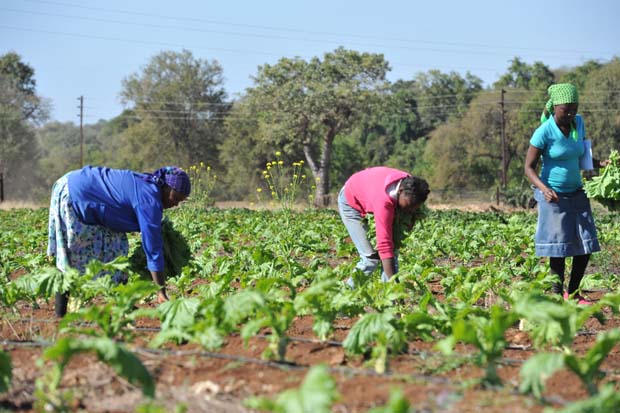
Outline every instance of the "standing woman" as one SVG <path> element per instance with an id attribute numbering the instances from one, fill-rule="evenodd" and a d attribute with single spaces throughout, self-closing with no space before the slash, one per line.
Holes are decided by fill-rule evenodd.
<path id="1" fill-rule="evenodd" d="M 425 202 L 430 191 L 427 182 L 423 179 L 412 176 L 406 172 L 386 167 L 373 167 L 353 174 L 346 182 L 339 194 L 338 205 L 340 216 L 360 256 L 360 260 L 355 267 L 367 275 L 371 274 L 381 261 L 383 270 L 382 275 L 382 281 L 388 281 L 397 271 L 396 253 L 394 249 L 393 226 L 395 215 L 398 210 L 411 215 Z M 368 228 L 364 219 L 367 214 L 374 214 L 376 230 L 376 252 L 367 237 Z M 353 287 L 353 281 L 351 277 L 347 283 Z"/>
<path id="2" fill-rule="evenodd" d="M 580 157 L 584 155 L 585 126 L 582 117 L 577 114 L 578 104 L 578 92 L 572 84 L 565 83 L 552 85 L 548 89 L 549 98 L 541 117 L 541 123 L 532 136 L 526 157 L 524 173 L 534 186 L 534 196 L 538 204 L 538 220 L 535 241 L 536 256 L 549 257 L 551 273 L 556 275 L 558 280 L 553 286 L 553 291 L 568 299 L 572 296 L 580 305 L 592 304 L 578 293 L 579 287 L 592 252 L 600 251 L 597 233 L 589 201 L 582 187 L 582 177 L 580 171 Z M 564 292 L 565 264 L 566 257 L 573 257 L 568 289 Z M 542 168 L 539 176 L 536 172 L 537 163 L 542 156 Z M 601 163 L 594 159 L 594 164 L 600 168 Z"/>
<path id="3" fill-rule="evenodd" d="M 190 179 L 186 172 L 175 166 L 160 168 L 152 174 L 100 167 L 87 166 L 82 169 L 70 172 L 62 177 L 53 185 L 49 214 L 48 256 L 56 256 L 56 267 L 63 272 L 72 267 L 83 273 L 87 263 L 92 260 L 108 262 L 119 256 L 128 254 L 127 232 L 141 232 L 142 243 L 147 260 L 147 266 L 155 283 L 161 287 L 158 293 L 158 302 L 167 301 L 164 274 L 164 258 L 162 232 L 163 209 L 175 207 L 189 196 L 191 189 Z M 68 295 L 56 294 L 56 315 L 62 317 L 66 312 Z M 116 283 L 123 281 L 117 273 L 113 278 Z"/>

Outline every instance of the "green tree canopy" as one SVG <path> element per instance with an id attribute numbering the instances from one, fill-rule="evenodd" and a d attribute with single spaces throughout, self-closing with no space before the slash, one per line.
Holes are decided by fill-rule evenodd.
<path id="1" fill-rule="evenodd" d="M 148 144 L 155 145 L 156 149 L 140 151 L 146 156 L 152 156 L 154 152 L 170 152 L 179 164 L 203 161 L 213 164 L 218 160 L 218 146 L 222 141 L 223 120 L 230 107 L 226 101 L 227 95 L 223 87 L 223 70 L 218 62 L 194 58 L 190 51 L 185 50 L 181 52 L 165 51 L 153 57 L 140 73 L 133 74 L 122 81 L 121 97 L 124 103 L 132 103 L 136 118 L 142 122 L 148 122 L 148 125 L 133 124 L 125 132 L 128 147 L 137 147 Z M 154 167 L 158 165 L 163 155 L 145 162 Z"/>
<path id="2" fill-rule="evenodd" d="M 620 58 L 617 57 L 599 69 L 591 72 L 585 84 L 585 88 L 580 94 L 580 112 L 584 115 L 587 137 L 592 139 L 595 158 L 606 159 L 612 149 L 620 149 Z"/>
<path id="3" fill-rule="evenodd" d="M 412 92 L 416 102 L 416 108 L 420 121 L 420 134 L 424 136 L 441 124 L 455 117 L 462 117 L 467 110 L 469 103 L 482 89 L 482 80 L 468 72 L 464 77 L 455 72 L 445 73 L 438 70 L 431 70 L 424 73 L 419 73 L 410 81 L 397 81 L 393 88 L 399 90 L 408 89 Z"/>
<path id="4" fill-rule="evenodd" d="M 498 81 L 493 84 L 494 88 L 499 88 L 534 89 L 545 89 L 554 82 L 555 77 L 552 71 L 543 63 L 538 61 L 530 65 L 524 62 L 516 56 L 511 62 L 506 74 L 502 75 Z"/>
<path id="5" fill-rule="evenodd" d="M 4 179 L 6 198 L 31 198 L 31 192 L 28 188 L 38 179 L 36 164 L 39 153 L 36 145 L 34 129 L 35 125 L 46 120 L 48 115 L 47 103 L 35 93 L 34 69 L 22 62 L 20 56 L 12 52 L 0 56 L 0 171 Z"/>
<path id="6" fill-rule="evenodd" d="M 381 54 L 364 53 L 338 48 L 332 52 L 324 54 L 323 59 L 316 57 L 306 61 L 299 58 L 284 58 L 274 65 L 265 65 L 260 67 L 254 79 L 254 87 L 247 89 L 247 96 L 251 105 L 255 107 L 259 117 L 259 137 L 273 142 L 287 141 L 301 147 L 308 166 L 317 181 L 315 199 L 316 205 L 325 205 L 330 188 L 330 173 L 333 142 L 338 135 L 350 130 L 363 113 L 373 110 L 378 101 L 378 96 L 386 87 L 385 76 L 390 67 Z"/>

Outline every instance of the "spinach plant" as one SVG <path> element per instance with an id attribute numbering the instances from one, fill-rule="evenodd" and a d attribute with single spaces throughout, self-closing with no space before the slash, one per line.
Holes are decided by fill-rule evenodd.
<path id="1" fill-rule="evenodd" d="M 340 398 L 337 390 L 335 381 L 329 374 L 327 367 L 323 365 L 316 365 L 311 368 L 304 379 L 299 388 L 287 390 L 281 393 L 275 399 L 270 399 L 262 397 L 256 397 L 246 400 L 246 405 L 251 408 L 276 413 L 331 413 L 332 404 Z"/>

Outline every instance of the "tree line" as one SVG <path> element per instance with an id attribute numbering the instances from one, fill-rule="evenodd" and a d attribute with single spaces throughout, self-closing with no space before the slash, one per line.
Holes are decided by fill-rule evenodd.
<path id="1" fill-rule="evenodd" d="M 389 63 L 382 55 L 339 48 L 308 60 L 282 57 L 277 63 L 259 66 L 251 84 L 238 99 L 230 99 L 225 89 L 223 67 L 215 60 L 198 58 L 188 51 L 165 51 L 153 56 L 139 72 L 128 75 L 122 82 L 119 96 L 128 109 L 114 118 L 84 126 L 84 163 L 150 172 L 165 163 L 187 167 L 201 163 L 209 165 L 219 178 L 213 194 L 220 200 L 248 200 L 262 184 L 261 173 L 277 151 L 285 162 L 301 161 L 313 183 L 313 200 L 318 206 L 325 205 L 351 173 L 368 166 L 387 165 L 407 170 L 428 180 L 433 190 L 444 195 L 463 190 L 482 190 L 493 194 L 500 183 L 503 162 L 506 168 L 507 186 L 503 191 L 504 199 L 510 203 L 529 190 L 521 171 L 530 136 L 539 123 L 540 113 L 547 99 L 546 88 L 553 83 L 572 82 L 580 90 L 580 112 L 585 118 L 587 136 L 593 140 L 595 157 L 605 158 L 620 141 L 620 57 L 616 57 L 607 62 L 588 61 L 577 67 L 551 69 L 542 62 L 527 63 L 518 57 L 511 60 L 505 73 L 493 84 L 484 88 L 482 80 L 473 74 L 432 70 L 415 74 L 412 78 L 388 82 Z M 80 167 L 80 128 L 73 123 L 48 122 L 50 102 L 36 94 L 35 70 L 13 52 L 0 56 L 0 171 L 4 178 L 6 199 L 46 200 L 53 182 L 66 172 Z M 505 153 L 501 149 L 502 125 L 504 125 Z"/>

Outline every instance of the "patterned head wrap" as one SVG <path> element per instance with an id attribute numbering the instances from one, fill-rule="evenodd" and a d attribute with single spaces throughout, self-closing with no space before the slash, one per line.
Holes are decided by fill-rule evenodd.
<path id="1" fill-rule="evenodd" d="M 190 195 L 191 189 L 191 183 L 188 174 L 180 168 L 176 166 L 166 166 L 157 170 L 152 174 L 144 174 L 146 175 L 145 179 L 154 183 L 160 187 L 167 185 L 176 191 L 188 196 Z"/>
<path id="2" fill-rule="evenodd" d="M 544 110 L 541 116 L 541 124 L 547 121 L 553 113 L 553 107 L 557 105 L 572 103 L 578 103 L 578 93 L 576 87 L 569 83 L 563 83 L 561 84 L 557 84 L 551 85 L 548 89 L 549 100 L 547 102 Z"/>

